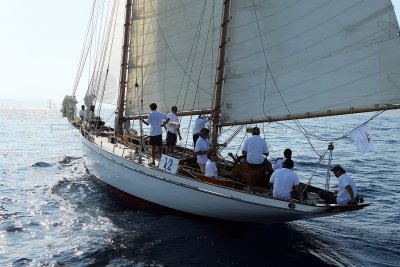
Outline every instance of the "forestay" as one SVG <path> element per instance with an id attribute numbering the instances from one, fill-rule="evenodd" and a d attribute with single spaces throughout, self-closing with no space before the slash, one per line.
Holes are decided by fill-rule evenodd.
<path id="1" fill-rule="evenodd" d="M 314 114 L 327 115 L 336 111 L 348 113 L 366 108 L 377 108 L 384 104 L 400 104 L 400 47 L 399 28 L 392 5 L 390 0 L 369 1 L 349 0 L 344 1 L 298 0 L 275 1 L 271 0 L 256 0 L 252 1 L 232 1 L 225 73 L 225 83 L 223 91 L 223 112 L 222 123 L 237 123 L 255 120 L 281 119 L 290 116 L 308 117 Z"/>

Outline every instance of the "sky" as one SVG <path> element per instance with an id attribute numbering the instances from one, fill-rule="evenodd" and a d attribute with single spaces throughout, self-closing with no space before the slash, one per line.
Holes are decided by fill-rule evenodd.
<path id="1" fill-rule="evenodd" d="M 64 96 L 71 93 L 82 48 L 86 28 L 93 0 L 0 0 L 0 32 L 2 36 L 0 43 L 0 99 L 21 99 L 25 100 L 44 99 L 50 99 L 60 104 Z M 392 0 L 398 19 L 400 16 L 400 0 Z M 369 1 L 381 1 L 379 0 L 365 0 Z"/>
<path id="2" fill-rule="evenodd" d="M 73 85 L 80 56 L 85 33 L 92 4 L 92 0 L 0 0 L 0 32 L 2 36 L 0 43 L 0 98 L 21 98 L 28 100 L 39 98 L 50 99 L 60 104 L 65 94 L 71 94 Z"/>

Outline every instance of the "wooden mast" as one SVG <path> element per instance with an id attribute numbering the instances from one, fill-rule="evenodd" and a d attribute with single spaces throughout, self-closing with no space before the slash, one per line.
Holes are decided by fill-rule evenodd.
<path id="1" fill-rule="evenodd" d="M 217 70 L 216 88 L 214 106 L 213 114 L 212 137 L 212 143 L 215 148 L 217 146 L 218 138 L 218 129 L 220 121 L 221 101 L 223 81 L 225 60 L 225 49 L 227 41 L 227 32 L 228 28 L 229 16 L 230 5 L 231 1 L 229 0 L 224 0 L 224 6 L 221 37 L 220 44 L 220 51 Z"/>
<path id="2" fill-rule="evenodd" d="M 126 11 L 124 29 L 124 40 L 122 57 L 121 62 L 120 85 L 119 89 L 118 108 L 118 116 L 116 121 L 115 130 L 115 134 L 122 134 L 122 126 L 124 119 L 125 98 L 125 94 L 127 82 L 127 78 L 128 56 L 129 48 L 130 34 L 132 14 L 132 0 L 126 0 Z"/>

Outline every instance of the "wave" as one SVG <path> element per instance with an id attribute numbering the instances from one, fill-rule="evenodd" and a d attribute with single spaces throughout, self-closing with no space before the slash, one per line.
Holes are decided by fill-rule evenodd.
<path id="1" fill-rule="evenodd" d="M 39 167 L 41 168 L 52 167 L 53 165 L 49 163 L 43 162 L 37 162 L 30 167 Z"/>
<path id="2" fill-rule="evenodd" d="M 57 163 L 62 164 L 68 164 L 75 160 L 83 158 L 81 157 L 76 157 L 68 156 L 64 156 L 64 158 Z"/>

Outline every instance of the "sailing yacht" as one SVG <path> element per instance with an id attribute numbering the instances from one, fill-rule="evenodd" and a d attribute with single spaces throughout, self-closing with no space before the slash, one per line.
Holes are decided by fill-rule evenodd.
<path id="1" fill-rule="evenodd" d="M 209 113 L 212 117 L 210 123 L 211 141 L 215 148 L 218 142 L 230 142 L 237 134 L 243 134 L 245 128 L 284 121 L 293 121 L 309 140 L 311 136 L 301 124 L 302 119 L 368 112 L 376 112 L 373 117 L 387 110 L 400 108 L 400 49 L 399 26 L 390 0 L 372 1 L 349 0 L 345 1 L 293 0 L 280 1 L 266 0 L 241 1 L 235 0 L 214 1 L 200 0 L 109 0 L 107 7 L 94 2 L 72 96 L 66 96 L 62 108 L 63 113 L 79 130 L 87 169 L 104 183 L 131 196 L 172 209 L 202 216 L 226 220 L 268 224 L 334 215 L 366 208 L 368 203 L 345 206 L 322 203 L 318 196 L 320 190 L 329 188 L 329 174 L 334 146 L 333 141 L 327 143 L 327 150 L 317 159 L 328 170 L 325 187 L 321 188 L 308 182 L 302 184 L 302 193 L 288 200 L 273 198 L 268 182 L 270 171 L 244 163 L 236 164 L 224 157 L 220 150 L 218 163 L 219 179 L 202 176 L 196 161 L 191 142 L 176 147 L 175 151 L 157 158 L 155 166 L 151 165 L 151 148 L 141 122 L 147 116 L 149 103 L 156 102 L 160 112 L 166 112 L 173 106 L 177 106 L 182 119 Z M 96 56 L 84 100 L 87 109 L 86 120 L 76 119 L 77 90 L 82 87 L 80 80 L 88 56 L 95 47 Z M 107 127 L 101 112 L 104 104 L 116 104 L 114 127 Z M 233 134 L 222 141 L 220 133 L 228 128 Z M 107 19 L 102 19 L 101 14 L 107 14 Z"/>

